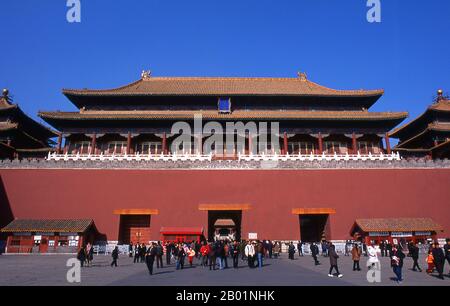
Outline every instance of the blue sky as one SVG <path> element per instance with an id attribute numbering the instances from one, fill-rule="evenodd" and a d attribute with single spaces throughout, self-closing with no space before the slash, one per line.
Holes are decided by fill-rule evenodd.
<path id="1" fill-rule="evenodd" d="M 81 0 L 81 23 L 68 23 L 66 19 L 66 0 L 1 0 L 0 5 L 0 36 L 2 40 L 0 55 L 0 87 L 10 89 L 15 101 L 35 119 L 38 110 L 75 110 L 74 106 L 61 94 L 61 88 L 110 88 L 126 84 L 138 79 L 143 69 L 149 69 L 156 76 L 268 76 L 295 77 L 298 70 L 306 72 L 310 80 L 335 89 L 384 88 L 386 93 L 371 110 L 376 111 L 409 111 L 410 119 L 423 112 L 430 103 L 438 88 L 450 93 L 450 0 L 434 0 L 426 1 L 382 0 L 382 23 L 367 23 L 367 0 L 279 0 L 239 0 L 217 1 L 194 0 L 190 1 L 154 0 Z"/>

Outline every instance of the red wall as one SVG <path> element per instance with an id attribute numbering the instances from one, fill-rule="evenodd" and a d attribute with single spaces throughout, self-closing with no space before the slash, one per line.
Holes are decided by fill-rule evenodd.
<path id="1" fill-rule="evenodd" d="M 151 239 L 160 239 L 159 229 L 163 226 L 202 226 L 207 229 L 207 212 L 197 210 L 199 204 L 250 203 L 253 209 L 243 212 L 242 224 L 243 238 L 247 237 L 248 232 L 256 232 L 261 239 L 300 239 L 299 217 L 291 214 L 291 208 L 335 208 L 337 213 L 331 217 L 331 239 L 349 239 L 349 230 L 356 218 L 385 217 L 430 217 L 442 225 L 446 231 L 439 236 L 450 236 L 450 169 L 426 169 L 320 170 L 37 170 L 18 170 L 0 170 L 0 178 L 3 183 L 7 201 L 15 218 L 93 218 L 100 232 L 107 234 L 108 240 L 118 240 L 119 216 L 113 215 L 113 210 L 121 208 L 159 208 L 159 214 L 151 217 Z"/>

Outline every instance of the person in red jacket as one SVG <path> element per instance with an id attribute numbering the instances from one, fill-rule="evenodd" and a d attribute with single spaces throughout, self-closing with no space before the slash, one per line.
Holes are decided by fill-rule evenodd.
<path id="1" fill-rule="evenodd" d="M 208 264 L 208 255 L 210 252 L 210 246 L 205 242 L 204 242 L 200 249 L 200 253 L 202 257 L 202 266 L 206 267 Z"/>

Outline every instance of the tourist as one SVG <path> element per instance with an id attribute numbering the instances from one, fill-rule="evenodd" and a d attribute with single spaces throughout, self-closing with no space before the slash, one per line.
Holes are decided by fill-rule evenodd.
<path id="1" fill-rule="evenodd" d="M 216 270 L 216 244 L 215 244 L 211 242 L 210 245 L 208 257 L 209 259 L 209 269 L 212 270 L 210 269 Z"/>
<path id="2" fill-rule="evenodd" d="M 278 258 L 279 255 L 281 251 L 281 247 L 279 243 L 280 242 L 275 242 L 273 249 L 274 257 L 277 258 Z"/>
<path id="3" fill-rule="evenodd" d="M 119 257 L 119 253 L 118 246 L 115 246 L 114 250 L 113 250 L 111 255 L 113 260 L 111 264 L 111 268 L 113 266 L 117 267 L 118 265 L 117 266 L 117 261 Z"/>
<path id="4" fill-rule="evenodd" d="M 273 246 L 274 246 L 272 241 L 270 239 L 267 243 L 268 254 L 270 259 L 272 259 L 273 255 Z"/>
<path id="5" fill-rule="evenodd" d="M 445 261 L 445 255 L 443 251 L 440 247 L 438 242 L 434 242 L 433 245 L 432 253 L 434 261 L 434 264 L 439 275 L 437 276 L 441 279 L 444 279 L 443 273 Z"/>
<path id="6" fill-rule="evenodd" d="M 255 242 L 248 241 L 248 242 L 245 248 L 245 254 L 247 258 L 249 268 L 253 268 L 254 266 L 255 246 Z"/>
<path id="7" fill-rule="evenodd" d="M 315 244 L 317 243 L 312 243 L 310 246 L 310 250 L 313 258 L 314 260 L 315 265 L 319 265 L 320 263 L 317 258 L 317 257 L 319 253 L 319 249 L 317 245 Z"/>
<path id="8" fill-rule="evenodd" d="M 183 269 L 184 267 L 184 261 L 186 254 L 186 253 L 182 244 L 179 244 L 178 248 L 176 250 L 176 270 Z"/>
<path id="9" fill-rule="evenodd" d="M 450 266 L 450 239 L 447 238 L 446 241 L 446 243 L 444 247 L 445 253 L 445 257 L 449 266 Z M 449 271 L 449 275 L 450 277 L 450 273 Z"/>
<path id="10" fill-rule="evenodd" d="M 77 255 L 77 258 L 80 262 L 82 268 L 84 265 L 85 260 L 86 262 L 86 250 L 84 246 L 82 246 Z"/>
<path id="11" fill-rule="evenodd" d="M 87 258 L 88 266 L 92 266 L 93 257 L 94 253 L 94 249 L 92 245 L 89 244 L 87 245 L 90 245 L 89 250 L 87 252 Z"/>
<path id="12" fill-rule="evenodd" d="M 147 251 L 146 245 L 143 243 L 142 243 L 140 251 L 140 256 L 139 254 L 140 260 L 140 262 L 143 263 L 145 262 L 145 258 Z"/>
<path id="13" fill-rule="evenodd" d="M 240 247 L 239 243 L 236 241 L 235 240 L 231 248 L 231 252 L 233 260 L 233 268 L 237 269 L 238 267 L 238 261 L 239 257 Z"/>
<path id="14" fill-rule="evenodd" d="M 297 245 L 297 248 L 299 256 L 303 256 L 303 242 L 300 240 Z"/>
<path id="15" fill-rule="evenodd" d="M 410 249 L 410 255 L 413 260 L 414 263 L 413 264 L 412 270 L 422 272 L 422 270 L 419 265 L 418 263 L 419 255 L 419 249 L 417 245 L 416 246 L 414 242 L 411 242 L 409 247 Z"/>
<path id="16" fill-rule="evenodd" d="M 133 245 L 131 241 L 129 244 L 128 252 L 129 250 L 129 257 L 132 258 L 133 256 Z"/>
<path id="17" fill-rule="evenodd" d="M 295 247 L 292 241 L 291 241 L 288 246 L 288 257 L 290 260 L 294 260 L 295 248 Z"/>
<path id="18" fill-rule="evenodd" d="M 344 256 L 349 256 L 351 252 L 351 246 L 352 246 L 349 240 L 346 240 L 345 247 L 344 246 L 345 250 Z"/>
<path id="19" fill-rule="evenodd" d="M 200 249 L 201 258 L 201 262 L 203 267 L 206 267 L 208 263 L 208 256 L 210 249 L 209 250 L 210 246 L 205 242 L 203 242 L 203 244 Z"/>
<path id="20" fill-rule="evenodd" d="M 368 255 L 368 250 L 367 246 L 365 242 L 363 242 L 362 246 L 362 250 L 365 257 L 369 256 Z"/>
<path id="21" fill-rule="evenodd" d="M 134 258 L 133 263 L 137 263 L 139 261 L 140 251 L 141 253 L 141 248 L 139 244 L 137 242 L 134 247 Z"/>
<path id="22" fill-rule="evenodd" d="M 196 254 L 195 249 L 194 251 L 195 246 L 194 244 L 194 248 L 190 247 L 187 254 L 188 256 L 188 260 L 190 267 L 193 267 L 193 260 Z"/>
<path id="23" fill-rule="evenodd" d="M 355 243 L 353 247 L 351 252 L 352 256 L 353 264 L 353 271 L 361 271 L 360 266 L 360 260 L 362 252 L 360 247 L 359 247 L 357 243 Z"/>
<path id="24" fill-rule="evenodd" d="M 228 267 L 228 258 L 230 250 L 229 244 L 228 241 L 225 241 L 223 245 L 222 258 L 223 264 L 223 266 L 226 270 Z"/>
<path id="25" fill-rule="evenodd" d="M 392 242 L 391 244 L 388 240 L 387 242 L 385 252 L 385 256 L 390 257 L 391 257 L 392 247 L 393 249 Z"/>
<path id="26" fill-rule="evenodd" d="M 328 243 L 324 240 L 323 242 L 322 240 L 321 246 L 322 252 L 322 256 L 326 257 L 327 255 L 327 251 Z"/>
<path id="27" fill-rule="evenodd" d="M 223 253 L 223 245 L 221 241 L 217 241 L 214 249 L 215 251 L 216 264 L 218 265 L 220 270 L 224 269 L 223 268 L 223 258 L 222 260 Z"/>
<path id="28" fill-rule="evenodd" d="M 391 262 L 391 266 L 399 284 L 401 284 L 403 280 L 402 275 L 403 260 L 405 256 L 401 249 L 398 245 L 394 245 L 391 252 L 390 253 Z"/>
<path id="29" fill-rule="evenodd" d="M 374 267 L 378 265 L 380 261 L 379 261 L 376 248 L 370 245 L 368 246 L 366 246 L 366 251 L 367 255 L 369 258 L 367 262 L 368 268 L 369 270 Z"/>
<path id="30" fill-rule="evenodd" d="M 145 262 L 147 266 L 150 275 L 154 274 L 153 273 L 153 267 L 155 258 L 157 251 L 156 246 L 153 244 L 155 243 L 151 243 L 149 247 L 148 247 L 146 251 Z"/>
<path id="31" fill-rule="evenodd" d="M 173 242 L 166 242 L 165 244 L 166 264 L 169 265 L 171 264 L 171 259 L 174 246 Z"/>
<path id="32" fill-rule="evenodd" d="M 240 247 L 241 260 L 244 261 L 246 260 L 245 247 L 246 249 L 247 244 L 246 240 L 241 240 Z"/>
<path id="33" fill-rule="evenodd" d="M 163 254 L 163 248 L 159 240 L 156 246 L 156 254 L 157 268 L 163 268 L 163 258 L 162 260 Z"/>
<path id="34" fill-rule="evenodd" d="M 380 248 L 381 253 L 381 257 L 384 257 L 385 256 L 386 246 L 385 242 L 382 240 L 379 246 Z"/>
<path id="35" fill-rule="evenodd" d="M 258 267 L 261 268 L 263 267 L 263 259 L 264 249 L 263 245 L 259 240 L 256 245 L 255 252 L 257 257 L 258 263 Z"/>
<path id="36" fill-rule="evenodd" d="M 434 265 L 434 260 L 432 252 L 432 249 L 431 246 L 428 252 L 428 255 L 426 259 L 426 261 L 428 265 L 426 272 L 428 274 L 432 274 L 434 270 L 435 266 Z"/>
<path id="37" fill-rule="evenodd" d="M 334 268 L 339 278 L 343 277 L 343 275 L 339 272 L 337 260 L 339 257 L 336 252 L 335 250 L 335 246 L 330 241 L 328 249 L 328 255 L 330 259 L 330 267 L 328 276 L 331 277 L 335 276 L 332 273 L 332 272 Z"/>

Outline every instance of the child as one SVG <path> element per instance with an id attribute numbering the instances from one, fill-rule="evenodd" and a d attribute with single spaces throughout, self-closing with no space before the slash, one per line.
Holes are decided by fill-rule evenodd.
<path id="1" fill-rule="evenodd" d="M 434 258 L 432 254 L 432 250 L 430 249 L 428 253 L 428 255 L 426 259 L 426 260 L 428 264 L 428 269 L 425 271 L 429 274 L 431 274 L 433 272 L 434 268 Z"/>

